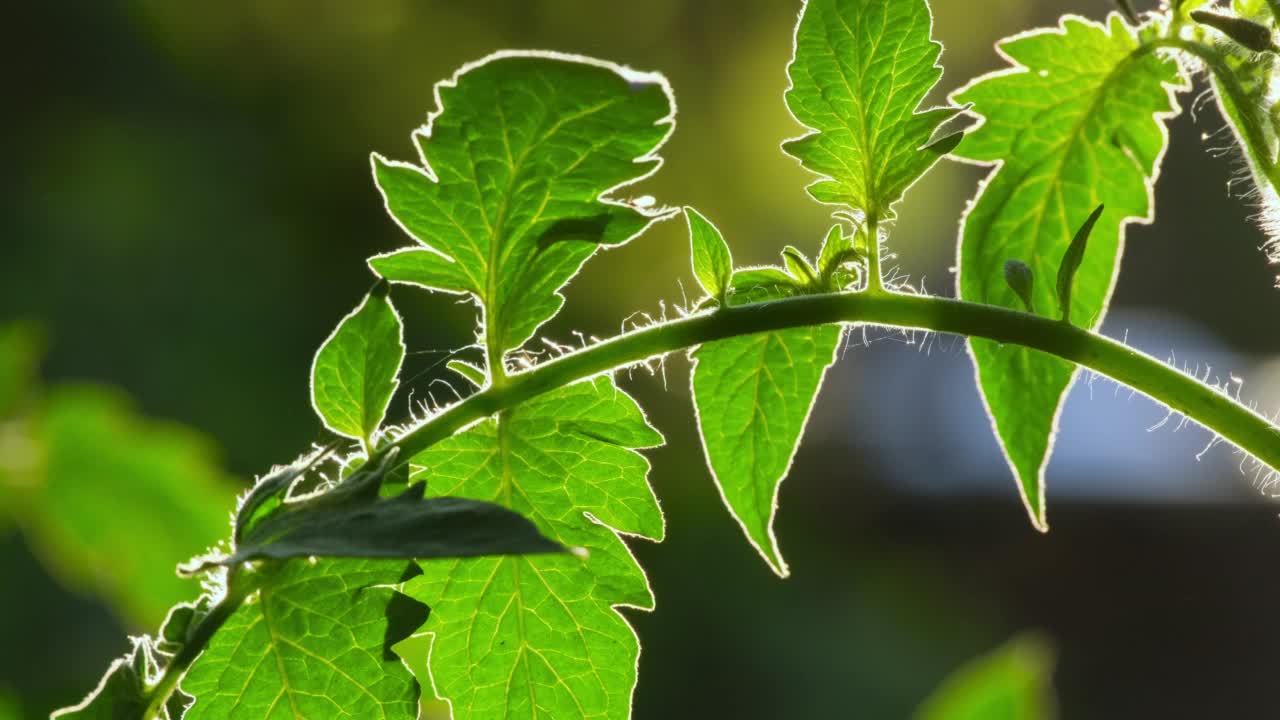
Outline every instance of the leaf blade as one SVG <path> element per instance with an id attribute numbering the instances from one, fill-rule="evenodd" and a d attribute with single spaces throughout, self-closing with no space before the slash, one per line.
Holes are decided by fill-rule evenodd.
<path id="1" fill-rule="evenodd" d="M 356 309 L 342 320 L 316 354 L 312 367 L 311 396 L 313 407 L 329 429 L 336 433 L 368 444 L 381 423 L 398 384 L 398 374 L 405 355 L 402 321 L 389 299 L 389 284 L 382 279 Z"/>
<path id="2" fill-rule="evenodd" d="M 966 300 L 1017 308 L 1023 302 L 1003 278 L 1002 266 L 1011 256 L 1025 262 L 1036 277 L 1056 277 L 1059 261 L 1084 216 L 1105 201 L 1107 209 L 1092 232 L 1089 252 L 1076 274 L 1070 322 L 1090 329 L 1100 324 L 1113 288 L 1126 224 L 1151 220 L 1150 194 L 1168 138 L 1162 120 L 1178 112 L 1172 93 L 1183 84 L 1176 63 L 1139 49 L 1138 39 L 1116 14 L 1107 26 L 1069 16 L 1059 28 L 1017 35 L 998 46 L 1013 67 L 980 78 L 953 95 L 953 102 L 971 104 L 983 123 L 967 134 L 953 155 L 996 168 L 964 217 L 959 250 L 959 295 Z M 1033 525 L 1042 531 L 1048 529 L 1044 506 L 1044 472 L 1052 447 L 1061 403 L 1074 378 L 1076 366 L 1036 351 L 975 339 L 969 342 L 984 403 Z M 1031 288 L 1034 307 L 1056 307 L 1055 286 L 1045 281 Z"/>
<path id="3" fill-rule="evenodd" d="M 559 290 L 600 247 L 623 244 L 669 212 L 645 209 L 612 196 L 617 190 L 651 175 L 661 164 L 656 153 L 673 129 L 673 100 L 666 79 L 600 61 L 554 53 L 502 52 L 467 66 L 436 88 L 437 107 L 425 128 L 414 135 L 422 164 L 395 163 L 373 156 L 374 176 L 390 214 L 405 232 L 456 266 L 448 268 L 432 259 L 430 271 L 408 281 L 435 289 L 475 295 L 482 305 L 488 345 L 501 353 L 520 346 L 563 305 Z M 375 260 L 375 270 L 387 269 L 391 279 L 405 281 L 403 267 L 389 268 L 390 261 Z"/>
<path id="4" fill-rule="evenodd" d="M 499 502 L 530 518 L 549 537 L 565 545 L 586 549 L 586 559 L 569 555 L 423 562 L 424 574 L 408 583 L 408 592 L 433 608 L 423 632 L 432 633 L 429 670 L 437 695 L 451 702 L 455 718 L 629 717 L 639 644 L 634 632 L 614 607 L 652 607 L 652 595 L 643 572 L 619 537 L 620 532 L 658 540 L 664 532 L 662 516 L 647 482 L 648 462 L 634 450 L 662 443 L 633 400 L 604 377 L 577 383 L 501 414 L 414 457 L 413 466 L 431 477 L 430 491 Z"/>
<path id="5" fill-rule="evenodd" d="M 709 296 L 723 301 L 730 286 L 733 272 L 733 264 L 730 250 L 719 229 L 704 216 L 692 207 L 686 207 L 684 211 L 690 234 L 692 262 L 696 278 L 703 289 Z"/>
<path id="6" fill-rule="evenodd" d="M 940 125 L 959 111 L 953 108 L 937 108 L 917 112 L 926 95 L 942 75 L 936 63 L 942 47 L 931 40 L 932 16 L 926 0 L 807 0 L 795 34 L 794 57 L 787 69 L 791 84 L 784 97 L 793 116 L 811 132 L 783 144 L 783 150 L 799 160 L 805 168 L 823 177 L 808 187 L 811 196 L 823 203 L 849 206 L 865 213 L 874 222 L 892 217 L 892 208 L 911 185 L 945 154 L 924 150 Z"/>
<path id="7" fill-rule="evenodd" d="M 337 507 L 281 514 L 262 522 L 224 564 L 233 565 L 250 560 L 307 557 L 381 558 L 400 559 L 484 556 L 488 555 L 563 552 L 564 548 L 541 535 L 531 523 L 519 515 L 494 504 L 447 497 L 423 499 L 424 484 L 420 481 L 393 498 L 374 498 Z"/>
<path id="8" fill-rule="evenodd" d="M 390 649 L 406 627 L 410 632 L 426 618 L 426 608 L 400 594 L 397 588 L 408 562 L 342 559 L 310 563 L 299 560 L 269 563 L 260 570 L 258 597 L 237 609 L 212 639 L 181 682 L 182 690 L 196 698 L 184 720 L 252 720 L 309 717 L 408 720 L 416 719 L 418 686 L 408 669 Z"/>
<path id="9" fill-rule="evenodd" d="M 691 381 L 699 431 L 708 467 L 726 506 L 758 552 L 780 577 L 790 574 L 779 548 L 773 527 L 780 485 L 788 472 L 827 369 L 833 364 L 842 333 L 841 326 L 830 325 L 745 336 L 706 344 L 693 352 L 694 368 Z"/>

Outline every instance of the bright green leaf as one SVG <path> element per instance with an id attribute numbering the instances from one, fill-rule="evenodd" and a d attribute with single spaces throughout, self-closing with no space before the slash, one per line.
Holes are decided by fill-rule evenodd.
<path id="1" fill-rule="evenodd" d="M 785 577 L 788 573 L 773 531 L 779 486 L 790 467 L 825 372 L 834 361 L 841 336 L 841 326 L 830 325 L 745 336 L 706 344 L 692 353 L 695 360 L 692 383 L 701 436 L 711 472 L 725 502 L 755 548 L 778 574 Z"/>
<path id="2" fill-rule="evenodd" d="M 423 164 L 411 165 L 373 157 L 375 178 L 391 214 L 406 231 L 426 247 L 371 258 L 371 267 L 389 280 L 475 296 L 483 305 L 487 347 L 503 352 L 520 346 L 563 305 L 558 291 L 600 246 L 624 244 L 662 214 L 613 198 L 611 193 L 656 171 L 661 161 L 654 154 L 673 128 L 673 102 L 666 79 L 603 62 L 556 54 L 503 52 L 468 66 L 436 87 L 437 110 L 414 136 Z"/>
<path id="3" fill-rule="evenodd" d="M 707 219 L 693 208 L 685 207 L 685 214 L 689 228 L 693 267 L 697 280 L 707 294 L 716 299 L 724 298 L 729 288 L 733 272 L 731 253 L 728 246 L 719 230 Z"/>
<path id="4" fill-rule="evenodd" d="M 482 369 L 465 361 L 459 360 L 450 360 L 445 366 L 450 370 L 460 375 L 477 388 L 483 387 L 485 380 L 484 373 Z"/>
<path id="5" fill-rule="evenodd" d="M 311 390 L 313 406 L 328 427 L 338 434 L 368 442 L 381 424 L 398 383 L 397 377 L 405 354 L 402 323 L 388 296 L 388 284 L 382 280 L 366 297 L 362 304 L 342 321 L 318 351 L 313 364 Z"/>
<path id="6" fill-rule="evenodd" d="M 853 241 L 853 235 L 846 234 L 840 225 L 833 225 L 824 239 L 819 254 L 817 268 L 827 286 L 823 289 L 830 290 L 842 289 L 842 285 L 838 283 L 832 288 L 830 281 L 840 270 L 841 265 L 855 259 Z"/>
<path id="7" fill-rule="evenodd" d="M 818 279 L 815 270 L 801 251 L 789 245 L 783 248 L 781 253 L 787 273 L 796 280 L 801 288 L 810 292 L 817 290 Z"/>
<path id="8" fill-rule="evenodd" d="M 523 404 L 441 442 L 412 459 L 416 477 L 429 478 L 428 492 L 499 502 L 531 519 L 545 535 L 567 546 L 585 549 L 581 554 L 429 561 L 421 564 L 425 575 L 408 583 L 407 592 L 433 608 L 424 630 L 433 636 L 429 670 L 437 695 L 451 702 L 456 720 L 539 718 L 629 718 L 639 647 L 635 633 L 615 609 L 618 605 L 650 609 L 654 602 L 644 574 L 619 536 L 619 532 L 658 540 L 664 533 L 663 518 L 647 481 L 648 461 L 633 449 L 660 445 L 662 437 L 650 427 L 635 402 L 605 377 L 573 384 Z"/>
<path id="9" fill-rule="evenodd" d="M 959 287 L 964 300 L 1019 308 L 1023 303 L 1003 278 L 1003 266 L 1010 257 L 1024 261 L 1037 278 L 1053 278 L 1073 236 L 1093 209 L 1104 202 L 1107 208 L 1091 235 L 1088 251 L 1075 277 L 1070 322 L 1091 329 L 1100 325 L 1116 278 L 1124 224 L 1152 218 L 1151 189 L 1168 136 L 1160 120 L 1176 112 L 1171 90 L 1181 82 L 1176 62 L 1139 49 L 1138 40 L 1117 14 L 1107 26 L 1076 18 L 1067 18 L 1060 29 L 1027 33 L 1001 43 L 1000 50 L 1016 67 L 981 78 L 955 94 L 954 101 L 974 104 L 973 111 L 985 121 L 966 137 L 954 154 L 980 163 L 998 166 L 965 217 L 960 248 Z M 1011 344 L 974 339 L 970 341 L 983 396 L 1033 523 L 1046 530 L 1043 474 L 1050 452 L 1060 404 L 1075 374 L 1074 364 Z M 1033 289 L 1036 308 L 1056 308 L 1055 284 L 1041 281 Z"/>
<path id="10" fill-rule="evenodd" d="M 175 576 L 173 567 L 224 537 L 228 529 L 226 513 L 238 486 L 218 469 L 206 439 L 180 426 L 138 418 L 120 394 L 93 386 L 63 386 L 49 393 L 34 442 L 44 455 L 30 486 L 20 489 L 21 525 L 29 532 L 33 545 L 46 564 L 72 586 L 102 595 L 135 626 L 154 627 L 173 604 L 192 595 L 193 585 Z"/>
<path id="11" fill-rule="evenodd" d="M 731 295 L 729 301 L 731 305 L 738 305 L 771 300 L 803 294 L 803 289 L 797 284 L 797 280 L 780 268 L 766 266 L 738 270 L 734 272 L 731 282 Z"/>
<path id="12" fill-rule="evenodd" d="M 967 664 L 948 677 L 916 713 L 915 720 L 1052 720 L 1058 716 L 1052 688 L 1053 653 L 1043 639 L 1033 635 L 1026 635 L 1014 639 L 1002 647 Z"/>
<path id="13" fill-rule="evenodd" d="M 926 96 L 942 75 L 936 63 L 942 47 L 931 40 L 932 19 L 927 0 L 807 0 L 795 37 L 795 55 L 788 69 L 791 85 L 785 98 L 792 115 L 813 132 L 783 145 L 784 151 L 800 160 L 805 168 L 824 177 L 809 187 L 810 194 L 820 202 L 843 205 L 862 211 L 875 222 L 892 216 L 892 207 L 913 183 L 946 153 L 926 148 L 941 123 L 956 115 L 957 109 L 939 108 L 916 112 Z"/>
<path id="14" fill-rule="evenodd" d="M 180 687 L 196 699 L 184 720 L 276 720 L 304 718 L 400 719 L 411 720 L 417 717 L 418 685 L 408 669 L 390 647 L 413 632 L 426 617 L 427 609 L 397 591 L 409 563 L 403 561 L 331 559 L 313 563 L 302 560 L 266 563 L 258 570 L 256 594 L 231 615 L 190 669 Z"/>

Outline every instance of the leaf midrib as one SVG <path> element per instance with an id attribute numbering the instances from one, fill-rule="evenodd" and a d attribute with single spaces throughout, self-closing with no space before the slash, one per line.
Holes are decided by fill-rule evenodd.
<path id="1" fill-rule="evenodd" d="M 1113 84 L 1119 76 L 1128 71 L 1132 63 L 1147 56 L 1148 51 L 1140 44 L 1107 73 L 1092 96 L 1088 109 L 1081 113 L 1068 135 L 1050 154 L 1056 154 L 1056 166 L 1048 175 L 1059 181 L 1069 155 L 1073 153 L 1083 134 L 1084 127 L 1110 93 Z M 1037 257 L 1042 246 L 1040 229 L 1043 225 L 1047 201 L 1037 205 L 1032 244 Z M 1017 194 L 1009 191 L 991 213 L 999 217 Z M 1033 165 L 1019 175 L 1014 187 L 1022 187 L 1041 165 Z M 990 297 L 993 280 L 985 277 L 981 280 L 984 297 Z M 1050 184 L 1062 205 L 1060 182 Z M 1062 104 L 1058 103 L 1041 111 L 1036 117 L 1041 117 Z M 1015 142 L 1021 138 L 1027 127 L 1034 126 L 1033 121 L 1014 137 Z M 1145 183 L 1148 177 L 1146 169 L 1139 167 Z M 1065 231 L 1070 235 L 1070 228 L 1064 224 Z M 1064 214 L 1063 223 L 1069 223 Z M 1028 67 L 1025 72 L 1032 72 Z M 1000 246 L 1007 247 L 1007 242 Z"/>

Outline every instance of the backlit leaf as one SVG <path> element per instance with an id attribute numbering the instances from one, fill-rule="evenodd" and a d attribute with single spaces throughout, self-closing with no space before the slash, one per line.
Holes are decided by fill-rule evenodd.
<path id="1" fill-rule="evenodd" d="M 806 136 L 784 143 L 783 150 L 800 160 L 804 167 L 824 178 L 808 187 L 812 196 L 821 202 L 848 206 L 862 212 L 875 222 L 892 217 L 892 207 L 912 184 L 946 153 L 948 144 L 926 149 L 939 125 L 956 114 L 956 108 L 938 108 L 917 112 L 925 97 L 942 75 L 936 64 L 942 47 L 931 40 L 932 16 L 926 0 L 807 0 L 796 32 L 794 58 L 787 71 L 792 83 L 785 100 L 794 117 L 812 131 Z"/>
<path id="2" fill-rule="evenodd" d="M 673 102 L 665 78 L 598 61 L 556 54 L 504 52 L 468 66 L 436 87 L 437 109 L 413 138 L 421 155 L 418 166 L 373 157 L 375 178 L 393 218 L 422 246 L 370 259 L 371 267 L 389 280 L 475 296 L 483 307 L 486 346 L 501 353 L 521 345 L 564 304 L 558 291 L 599 247 L 627 242 L 665 212 L 649 211 L 613 197 L 617 189 L 652 174 L 661 162 L 654 154 L 672 129 Z"/>
<path id="3" fill-rule="evenodd" d="M 825 372 L 834 361 L 841 334 L 841 326 L 827 325 L 739 337 L 706 344 L 693 353 L 695 363 L 692 384 L 700 431 L 709 466 L 726 505 L 758 551 L 780 576 L 789 574 L 773 532 L 778 488 L 789 470 Z"/>
<path id="4" fill-rule="evenodd" d="M 713 298 L 722 299 L 728 291 L 733 273 L 731 253 L 721 233 L 709 220 L 692 208 L 685 208 L 685 214 L 689 228 L 693 267 L 697 280 L 705 292 Z"/>
<path id="5" fill-rule="evenodd" d="M 615 607 L 652 608 L 653 599 L 644 574 L 620 538 L 619 532 L 661 540 L 664 521 L 647 481 L 648 461 L 634 450 L 662 443 L 633 400 L 605 377 L 573 384 L 521 405 L 438 444 L 412 459 L 416 477 L 429 478 L 428 492 L 499 502 L 531 519 L 545 535 L 566 546 L 584 549 L 576 555 L 548 555 L 421 562 L 424 575 L 409 582 L 406 590 L 433 609 L 423 630 L 433 636 L 428 669 L 437 695 L 450 701 L 457 720 L 500 718 L 629 718 L 639 645 L 634 632 Z"/>
<path id="6" fill-rule="evenodd" d="M 329 428 L 339 434 L 367 442 L 381 424 L 391 398 L 398 384 L 397 376 L 405 354 L 402 323 L 390 301 L 387 282 L 379 282 L 358 308 L 342 321 L 318 351 L 313 364 L 311 389 L 313 406 Z"/>
<path id="7" fill-rule="evenodd" d="M 409 562 L 386 560 L 327 559 L 312 563 L 302 560 L 266 563 L 258 570 L 256 595 L 232 614 L 183 679 L 181 688 L 196 699 L 185 720 L 276 720 L 306 718 L 398 719 L 411 720 L 417 717 L 418 683 L 390 647 L 416 630 L 426 616 L 427 609 L 397 591 Z"/>
<path id="8" fill-rule="evenodd" d="M 997 167 L 965 217 L 960 247 L 959 288 L 964 300 L 1021 309 L 1023 302 L 1004 279 L 1003 266 L 1010 258 L 1023 261 L 1037 278 L 1054 278 L 1073 236 L 1096 206 L 1106 203 L 1074 280 L 1070 322 L 1090 329 L 1100 325 L 1115 281 L 1124 224 L 1152 218 L 1150 192 L 1168 135 L 1160 120 L 1176 111 L 1171 91 L 1181 83 L 1177 62 L 1140 49 L 1135 34 L 1116 13 L 1106 26 L 1069 16 L 1059 29 L 1035 31 L 1002 42 L 999 49 L 1015 67 L 980 78 L 954 95 L 955 102 L 970 103 L 984 122 L 966 136 L 954 155 Z M 970 341 L 983 397 L 1033 523 L 1046 530 L 1043 475 L 1056 430 L 1058 410 L 1077 369 L 1071 363 L 1014 345 L 976 339 Z M 1042 312 L 1057 307 L 1054 282 L 1041 281 L 1033 286 L 1033 305 Z"/>

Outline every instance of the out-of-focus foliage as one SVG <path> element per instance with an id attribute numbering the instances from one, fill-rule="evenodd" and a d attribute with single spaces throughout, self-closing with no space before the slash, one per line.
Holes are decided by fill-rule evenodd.
<path id="1" fill-rule="evenodd" d="M 1057 716 L 1052 684 L 1054 653 L 1046 641 L 1038 635 L 1026 634 L 1015 638 L 1000 648 L 970 662 L 945 679 L 938 689 L 924 702 L 914 717 L 918 720 L 1053 720 Z"/>
<path id="2" fill-rule="evenodd" d="M 237 484 L 219 468 L 210 442 L 198 433 L 175 424 L 143 418 L 120 392 L 96 385 L 62 383 L 46 390 L 28 382 L 37 359 L 32 331 L 9 325 L 0 334 L 0 368 L 27 368 L 8 377 L 28 378 L 6 394 L 24 398 L 0 419 L 0 511 L 19 526 L 55 575 L 79 591 L 102 595 L 131 626 L 155 626 L 172 604 L 194 595 L 194 585 L 177 577 L 175 565 L 201 552 L 226 535 Z"/>

